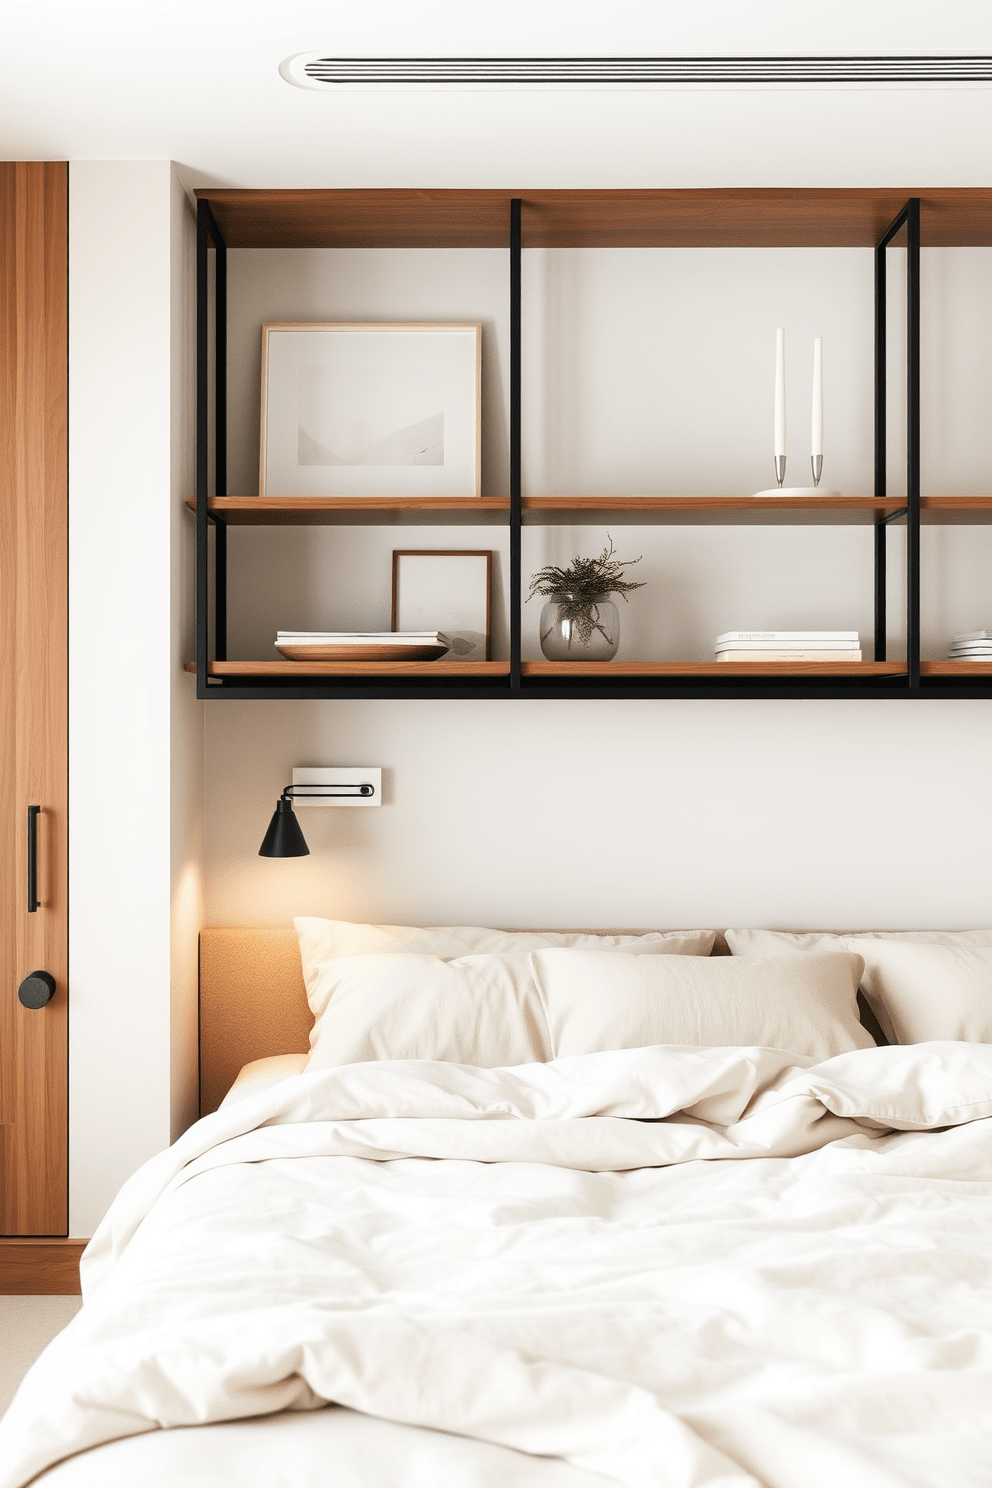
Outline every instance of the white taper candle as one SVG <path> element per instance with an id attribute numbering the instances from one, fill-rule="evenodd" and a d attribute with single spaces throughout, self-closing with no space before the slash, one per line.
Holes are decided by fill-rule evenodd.
<path id="1" fill-rule="evenodd" d="M 822 338 L 818 337 L 814 339 L 813 350 L 812 417 L 811 457 L 823 456 L 823 383 Z"/>
<path id="2" fill-rule="evenodd" d="M 778 328 L 776 343 L 775 392 L 774 417 L 774 456 L 783 457 L 787 454 L 786 443 L 786 397 L 785 374 L 785 328 Z"/>

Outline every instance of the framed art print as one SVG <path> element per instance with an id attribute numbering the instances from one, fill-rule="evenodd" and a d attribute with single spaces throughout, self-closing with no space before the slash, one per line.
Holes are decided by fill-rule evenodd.
<path id="1" fill-rule="evenodd" d="M 481 493 L 481 325 L 474 323 L 331 323 L 265 323 L 262 328 L 262 372 L 259 495 L 265 496 L 405 496 L 478 497 Z"/>
<path id="2" fill-rule="evenodd" d="M 405 631 L 440 630 L 451 639 L 451 649 L 436 663 L 442 667 L 446 661 L 491 660 L 491 587 L 492 553 L 486 550 L 394 550 L 392 557 L 392 629 Z"/>

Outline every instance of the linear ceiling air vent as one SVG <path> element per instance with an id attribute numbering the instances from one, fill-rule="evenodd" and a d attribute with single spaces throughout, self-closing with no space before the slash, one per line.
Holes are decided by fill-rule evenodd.
<path id="1" fill-rule="evenodd" d="M 636 85 L 840 85 L 992 83 L 992 56 L 751 57 L 559 58 L 337 58 L 310 51 L 286 59 L 279 67 L 284 79 L 301 88 L 326 89 L 344 85 L 401 87 L 421 85 L 490 86 L 581 86 L 602 87 Z"/>

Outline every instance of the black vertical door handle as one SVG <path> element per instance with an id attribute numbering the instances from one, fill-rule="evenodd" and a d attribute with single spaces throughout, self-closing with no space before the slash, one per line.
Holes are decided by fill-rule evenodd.
<path id="1" fill-rule="evenodd" d="M 27 811 L 27 912 L 34 913 L 40 908 L 37 893 L 37 819 L 42 807 L 38 805 L 29 805 Z"/>

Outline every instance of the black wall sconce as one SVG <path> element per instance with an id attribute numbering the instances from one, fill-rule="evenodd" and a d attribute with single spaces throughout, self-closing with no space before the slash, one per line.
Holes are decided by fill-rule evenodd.
<path id="1" fill-rule="evenodd" d="M 293 800 L 308 798 L 318 799 L 341 798 L 348 799 L 369 798 L 375 796 L 375 785 L 366 782 L 352 785 L 304 786 L 289 786 L 284 789 L 278 801 L 259 851 L 260 856 L 280 858 L 299 857 L 309 855 L 309 849 L 293 809 Z"/>

